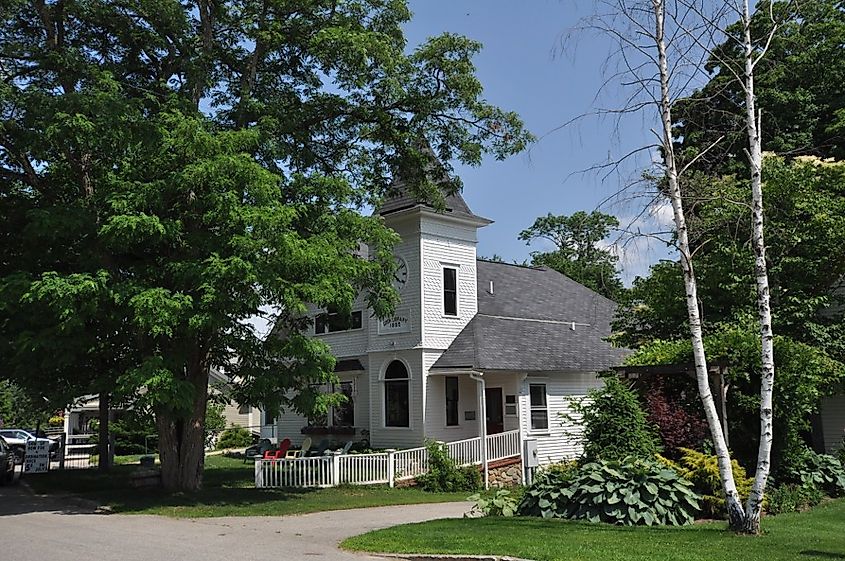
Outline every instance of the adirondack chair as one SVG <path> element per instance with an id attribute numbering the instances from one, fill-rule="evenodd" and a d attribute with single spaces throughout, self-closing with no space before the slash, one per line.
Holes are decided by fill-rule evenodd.
<path id="1" fill-rule="evenodd" d="M 344 455 L 348 454 L 350 450 L 353 445 L 354 444 L 352 440 L 350 440 L 345 443 L 343 447 L 336 451 L 337 454 Z"/>
<path id="2" fill-rule="evenodd" d="M 289 450 L 285 457 L 288 458 L 298 458 L 306 456 L 310 448 L 312 443 L 312 439 L 310 437 L 306 437 L 303 442 L 301 448 L 298 450 Z"/>
<path id="3" fill-rule="evenodd" d="M 291 440 L 285 437 L 279 445 L 279 447 L 274 456 L 274 459 L 281 459 L 285 458 L 288 451 L 291 445 Z"/>
<path id="4" fill-rule="evenodd" d="M 264 453 L 263 459 L 268 460 L 279 460 L 284 459 L 289 448 L 291 444 L 290 439 L 285 438 L 279 445 L 278 450 L 269 450 Z"/>
<path id="5" fill-rule="evenodd" d="M 260 440 L 258 444 L 247 448 L 244 453 L 244 464 L 249 460 L 254 460 L 258 458 L 262 458 L 266 452 L 272 448 L 272 444 L 270 440 L 265 438 Z"/>
<path id="6" fill-rule="evenodd" d="M 307 453 L 306 456 L 322 456 L 330 447 L 330 442 L 327 438 L 320 441 L 320 442 L 314 450 Z"/>

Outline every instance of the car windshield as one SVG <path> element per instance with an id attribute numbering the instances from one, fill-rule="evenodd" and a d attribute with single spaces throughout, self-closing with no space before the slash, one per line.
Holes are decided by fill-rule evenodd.
<path id="1" fill-rule="evenodd" d="M 17 429 L 19 430 L 6 430 L 0 431 L 0 436 L 3 436 L 7 438 L 17 439 L 21 439 L 25 440 L 34 438 L 32 435 L 25 431 Z"/>

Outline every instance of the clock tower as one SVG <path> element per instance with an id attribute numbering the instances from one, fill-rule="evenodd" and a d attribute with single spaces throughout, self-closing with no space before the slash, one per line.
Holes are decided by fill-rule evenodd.
<path id="1" fill-rule="evenodd" d="M 373 326 L 370 330 L 370 351 L 395 351 L 401 349 L 445 349 L 477 311 L 476 282 L 476 257 L 477 229 L 491 222 L 472 213 L 461 194 L 445 195 L 445 209 L 439 211 L 428 205 L 417 201 L 407 191 L 400 188 L 397 195 L 387 200 L 377 211 L 387 225 L 398 233 L 401 240 L 394 249 L 397 268 L 392 282 L 401 297 L 393 317 L 372 321 Z"/>

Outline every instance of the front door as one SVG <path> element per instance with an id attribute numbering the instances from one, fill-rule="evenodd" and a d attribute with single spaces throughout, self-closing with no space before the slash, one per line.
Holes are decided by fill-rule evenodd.
<path id="1" fill-rule="evenodd" d="M 503 395 L 502 388 L 486 388 L 485 392 L 486 408 L 486 426 L 487 434 L 494 434 L 504 432 L 503 401 Z"/>

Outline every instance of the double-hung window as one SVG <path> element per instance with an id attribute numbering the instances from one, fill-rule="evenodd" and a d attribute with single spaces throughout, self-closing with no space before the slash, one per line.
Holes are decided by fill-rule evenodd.
<path id="1" fill-rule="evenodd" d="M 318 314 L 315 318 L 315 334 L 322 334 L 353 330 L 362 329 L 362 311 L 354 311 L 347 315 L 341 314 L 330 308 L 326 313 Z"/>
<path id="2" fill-rule="evenodd" d="M 458 316 L 457 281 L 457 269 L 453 267 L 443 267 L 443 300 L 444 306 L 443 313 L 447 316 Z"/>
<path id="3" fill-rule="evenodd" d="M 459 425 L 458 403 L 459 399 L 459 381 L 458 377 L 446 377 L 445 380 L 446 426 L 455 426 Z"/>
<path id="4" fill-rule="evenodd" d="M 543 431 L 548 429 L 549 425 L 547 399 L 546 388 L 546 384 L 530 384 L 530 416 L 531 430 Z"/>

